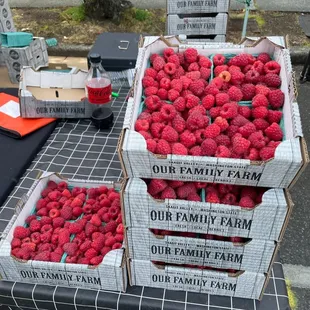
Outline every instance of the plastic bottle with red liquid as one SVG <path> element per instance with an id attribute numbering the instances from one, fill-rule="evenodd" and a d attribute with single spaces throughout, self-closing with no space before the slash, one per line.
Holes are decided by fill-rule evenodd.
<path id="1" fill-rule="evenodd" d="M 113 113 L 111 109 L 112 91 L 111 79 L 108 74 L 104 69 L 101 64 L 101 56 L 95 53 L 90 55 L 90 64 L 91 66 L 85 82 L 85 88 L 86 96 L 90 104 L 97 105 L 92 114 L 92 120 L 95 126 L 100 129 L 107 129 L 111 127 L 113 123 Z"/>

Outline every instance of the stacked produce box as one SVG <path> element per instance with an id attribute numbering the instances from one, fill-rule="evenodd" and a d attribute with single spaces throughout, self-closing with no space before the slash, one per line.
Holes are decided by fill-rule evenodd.
<path id="1" fill-rule="evenodd" d="M 288 50 L 266 38 L 236 46 L 219 45 L 216 49 L 211 45 L 180 45 L 175 37 L 158 39 L 140 48 L 134 85 L 126 112 L 124 128 L 119 145 L 119 153 L 127 178 L 122 194 L 122 199 L 127 238 L 127 254 L 131 284 L 239 297 L 260 299 L 268 280 L 270 270 L 288 222 L 293 205 L 287 188 L 293 184 L 309 161 L 302 133 L 298 107 L 294 92 L 294 81 Z"/>
<path id="2" fill-rule="evenodd" d="M 228 17 L 229 4 L 230 0 L 205 0 L 201 1 L 181 0 L 167 0 L 167 31 L 168 35 L 187 35 L 188 41 L 202 41 L 225 42 Z"/>

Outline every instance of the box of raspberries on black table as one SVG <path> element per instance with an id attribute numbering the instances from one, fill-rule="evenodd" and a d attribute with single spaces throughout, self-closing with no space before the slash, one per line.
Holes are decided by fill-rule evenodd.
<path id="1" fill-rule="evenodd" d="M 292 69 L 288 50 L 265 38 L 259 40 L 249 47 L 244 45 L 223 47 L 179 45 L 160 38 L 140 49 L 133 92 L 127 107 L 123 133 L 120 140 L 119 152 L 127 177 L 141 177 L 173 180 L 196 181 L 268 187 L 287 188 L 295 181 L 308 160 L 302 132 L 299 112 L 292 85 Z"/>
<path id="2" fill-rule="evenodd" d="M 127 277 L 123 246 L 124 233 L 119 192 L 121 184 L 109 182 L 96 182 L 80 180 L 67 180 L 54 173 L 43 173 L 26 196 L 21 200 L 14 216 L 6 229 L 0 248 L 0 265 L 2 277 L 8 280 L 36 283 L 111 290 L 124 291 L 127 285 Z"/>

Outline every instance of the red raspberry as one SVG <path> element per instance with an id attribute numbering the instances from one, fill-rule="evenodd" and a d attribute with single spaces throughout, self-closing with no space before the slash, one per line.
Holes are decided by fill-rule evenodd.
<path id="1" fill-rule="evenodd" d="M 199 71 L 200 71 L 201 75 L 201 78 L 205 80 L 208 80 L 210 77 L 211 73 L 211 69 L 203 67 L 201 67 Z"/>
<path id="2" fill-rule="evenodd" d="M 154 53 L 156 54 L 152 54 L 150 57 L 150 62 L 153 63 L 156 57 L 159 57 L 161 55 Z"/>
<path id="3" fill-rule="evenodd" d="M 245 125 L 245 124 L 249 122 L 249 120 L 244 117 L 240 115 L 237 115 L 231 122 L 230 124 L 236 126 L 240 127 Z"/>
<path id="4" fill-rule="evenodd" d="M 250 70 L 245 74 L 245 78 L 244 79 L 246 83 L 250 83 L 254 84 L 258 83 L 260 75 L 256 70 Z"/>
<path id="5" fill-rule="evenodd" d="M 153 123 L 151 126 L 150 130 L 153 137 L 156 138 L 160 138 L 163 130 L 165 127 L 166 126 L 162 123 Z"/>
<path id="6" fill-rule="evenodd" d="M 233 71 L 232 70 L 231 75 L 230 83 L 234 85 L 239 85 L 243 83 L 245 78 L 245 76 L 242 72 L 238 71 Z"/>
<path id="7" fill-rule="evenodd" d="M 158 88 L 153 86 L 152 86 L 145 88 L 144 91 L 145 96 L 148 97 L 154 95 L 156 95 L 158 91 Z"/>
<path id="8" fill-rule="evenodd" d="M 265 132 L 266 136 L 272 140 L 277 141 L 282 141 L 283 137 L 283 132 L 280 126 L 276 123 L 272 123 L 268 128 L 266 128 L 264 132 Z"/>
<path id="9" fill-rule="evenodd" d="M 56 191 L 53 191 L 48 194 L 48 198 L 52 201 L 57 201 L 61 198 L 61 194 L 60 192 L 55 190 Z"/>
<path id="10" fill-rule="evenodd" d="M 235 205 L 237 204 L 237 199 L 235 195 L 231 193 L 227 193 L 221 200 L 221 202 L 222 204 Z"/>
<path id="11" fill-rule="evenodd" d="M 52 223 L 52 219 L 46 216 L 42 216 L 40 221 L 42 226 L 47 224 L 51 224 Z"/>
<path id="12" fill-rule="evenodd" d="M 163 129 L 162 133 L 161 138 L 167 141 L 168 142 L 177 142 L 179 137 L 177 131 L 172 127 L 168 125 Z"/>
<path id="13" fill-rule="evenodd" d="M 162 192 L 161 193 L 161 199 L 176 199 L 177 197 L 175 192 L 173 188 L 169 187 L 168 187 Z"/>
<path id="14" fill-rule="evenodd" d="M 157 75 L 157 71 L 155 69 L 151 68 L 147 68 L 145 71 L 144 77 L 148 76 L 149 77 L 153 77 L 151 78 L 155 79 Z"/>
<path id="15" fill-rule="evenodd" d="M 168 98 L 168 91 L 166 89 L 160 88 L 157 93 L 156 95 L 162 100 L 167 100 Z"/>
<path id="16" fill-rule="evenodd" d="M 210 87 L 214 87 L 218 89 L 221 89 L 223 85 L 224 82 L 222 78 L 218 77 L 217 77 L 213 79 L 210 84 Z"/>
<path id="17" fill-rule="evenodd" d="M 198 105 L 200 101 L 199 97 L 198 97 L 194 95 L 187 95 L 185 99 L 186 101 L 186 106 L 189 110 L 190 109 Z"/>
<path id="18" fill-rule="evenodd" d="M 220 111 L 220 116 L 224 118 L 229 119 L 235 118 L 238 114 L 238 106 L 237 104 L 233 102 L 228 102 L 230 103 L 225 103 L 222 107 Z"/>
<path id="19" fill-rule="evenodd" d="M 229 126 L 229 125 L 226 119 L 219 116 L 220 117 L 217 117 L 214 121 L 214 123 L 218 125 L 220 127 L 221 131 L 222 132 L 226 130 Z"/>
<path id="20" fill-rule="evenodd" d="M 195 134 L 196 139 L 196 143 L 199 144 L 200 144 L 204 141 L 206 137 L 205 136 L 205 129 L 198 129 L 200 130 L 196 130 L 194 134 Z"/>
<path id="21" fill-rule="evenodd" d="M 200 71 L 193 71 L 186 73 L 186 77 L 192 80 L 192 81 L 197 80 L 199 80 L 201 78 L 201 74 Z"/>
<path id="22" fill-rule="evenodd" d="M 246 153 L 250 146 L 250 141 L 247 140 L 241 136 L 237 136 L 235 135 L 232 140 L 233 148 L 233 152 L 239 155 Z"/>
<path id="23" fill-rule="evenodd" d="M 159 111 L 154 111 L 156 112 L 153 112 L 151 116 L 152 118 L 151 124 L 152 123 L 160 123 L 162 121 L 162 117 Z"/>
<path id="24" fill-rule="evenodd" d="M 238 132 L 241 133 L 242 137 L 247 138 L 251 135 L 251 134 L 256 132 L 256 128 L 254 124 L 250 122 L 249 122 L 244 125 L 240 127 L 239 128 Z"/>
<path id="25" fill-rule="evenodd" d="M 168 75 L 172 75 L 176 72 L 176 68 L 177 69 L 175 64 L 173 63 L 168 63 L 164 65 L 164 69 L 165 73 L 170 74 Z"/>
<path id="26" fill-rule="evenodd" d="M 224 104 L 229 102 L 229 95 L 226 93 L 218 93 L 215 97 L 216 105 L 219 106 L 223 106 Z"/>
<path id="27" fill-rule="evenodd" d="M 21 245 L 21 240 L 17 238 L 13 238 L 12 242 L 11 243 L 12 248 L 20 247 Z"/>
<path id="28" fill-rule="evenodd" d="M 255 61 L 253 64 L 252 69 L 258 72 L 260 75 L 263 74 L 264 68 L 264 64 L 260 61 Z"/>
<path id="29" fill-rule="evenodd" d="M 267 87 L 263 85 L 259 85 L 261 84 L 255 86 L 256 90 L 256 94 L 258 95 L 259 94 L 263 95 L 267 97 L 270 91 L 271 90 Z"/>
<path id="30" fill-rule="evenodd" d="M 161 57 L 159 56 L 155 58 L 152 63 L 153 67 L 156 71 L 159 71 L 163 69 L 166 63 L 164 59 Z"/>
<path id="31" fill-rule="evenodd" d="M 194 183 L 185 183 L 185 184 L 176 189 L 177 198 L 182 199 L 186 199 L 190 193 L 196 192 L 196 189 Z"/>
<path id="32" fill-rule="evenodd" d="M 195 145 L 196 141 L 196 137 L 195 134 L 191 133 L 189 130 L 185 130 L 180 136 L 180 141 L 185 147 L 189 148 Z"/>
<path id="33" fill-rule="evenodd" d="M 215 157 L 222 158 L 229 158 L 231 154 L 230 150 L 225 146 L 223 145 L 219 145 L 221 146 L 218 146 L 216 151 L 215 153 Z"/>
<path id="34" fill-rule="evenodd" d="M 173 79 L 179 79 L 185 74 L 185 70 L 184 72 L 183 66 L 182 68 L 181 66 L 177 68 L 175 73 L 170 77 Z"/>
<path id="35" fill-rule="evenodd" d="M 44 189 L 41 193 L 41 195 L 43 198 L 47 197 L 50 192 L 52 192 L 52 189 L 48 188 Z"/>
<path id="36" fill-rule="evenodd" d="M 210 109 L 214 106 L 215 102 L 215 97 L 212 95 L 206 95 L 202 100 L 202 105 L 205 109 L 209 110 Z"/>
<path id="37" fill-rule="evenodd" d="M 139 132 L 140 131 L 148 131 L 149 127 L 149 125 L 150 125 L 148 121 L 144 120 L 138 119 L 135 124 L 135 130 Z"/>
<path id="38" fill-rule="evenodd" d="M 220 198 L 218 197 L 218 193 L 214 191 L 210 191 L 212 192 L 207 192 L 206 198 L 206 202 L 211 203 L 220 203 Z"/>
<path id="39" fill-rule="evenodd" d="M 63 197 L 70 198 L 71 196 L 71 194 L 69 190 L 68 189 L 64 189 L 66 190 L 63 190 L 61 194 L 62 194 Z"/>
<path id="40" fill-rule="evenodd" d="M 219 93 L 219 89 L 213 85 L 213 86 L 211 85 L 207 85 L 204 91 L 205 96 L 206 95 L 212 95 L 214 96 Z"/>
<path id="41" fill-rule="evenodd" d="M 161 106 L 161 103 L 159 97 L 155 95 L 151 96 L 150 96 L 145 99 L 145 104 L 148 109 L 148 110 L 153 111 L 159 110 Z"/>
<path id="42" fill-rule="evenodd" d="M 208 117 L 205 115 L 203 115 L 199 112 L 194 112 L 190 114 L 186 122 L 186 125 L 188 129 L 192 131 L 202 128 L 204 128 L 208 125 L 209 121 Z"/>
<path id="43" fill-rule="evenodd" d="M 270 141 L 267 146 L 275 148 L 277 148 L 277 146 L 282 142 L 280 141 Z"/>
<path id="44" fill-rule="evenodd" d="M 233 86 L 231 87 L 230 87 L 227 93 L 229 97 L 230 100 L 239 102 L 240 101 L 241 101 L 243 97 L 243 93 L 242 93 L 241 89 L 237 88 L 239 87 Z"/>
<path id="45" fill-rule="evenodd" d="M 36 219 L 36 215 L 31 215 L 27 217 L 25 221 L 25 223 L 30 224 L 31 221 Z"/>
<path id="46" fill-rule="evenodd" d="M 195 62 L 191 63 L 188 67 L 188 72 L 195 71 L 199 71 L 200 69 L 200 67 L 197 62 Z"/>
<path id="47" fill-rule="evenodd" d="M 163 52 L 165 60 L 166 59 L 167 59 L 171 56 L 175 54 L 174 50 L 172 49 L 174 48 L 165 48 Z"/>
<path id="48" fill-rule="evenodd" d="M 219 54 L 216 54 L 213 58 L 213 64 L 216 66 L 224 65 L 225 61 L 226 63 L 226 59 L 223 55 Z"/>
<path id="49" fill-rule="evenodd" d="M 168 97 L 169 101 L 174 102 L 180 95 L 181 94 L 177 91 L 173 89 L 170 89 L 168 92 Z"/>
<path id="50" fill-rule="evenodd" d="M 186 123 L 184 119 L 183 119 L 178 113 L 172 121 L 172 127 L 177 131 L 175 132 L 181 133 L 183 132 L 186 126 Z"/>
<path id="51" fill-rule="evenodd" d="M 276 88 L 280 87 L 281 83 L 281 79 L 277 74 L 269 73 L 265 75 L 264 80 L 265 84 L 269 87 L 273 87 Z"/>
<path id="52" fill-rule="evenodd" d="M 53 190 L 55 190 L 57 187 L 57 183 L 56 183 L 53 181 L 48 181 L 47 186 L 47 188 L 49 188 Z"/>
<path id="53" fill-rule="evenodd" d="M 165 77 L 161 79 L 159 85 L 159 87 L 165 89 L 165 90 L 169 90 L 171 87 L 171 82 L 169 78 L 167 78 Z"/>
<path id="54" fill-rule="evenodd" d="M 251 143 L 251 146 L 257 149 L 260 149 L 264 147 L 266 143 L 265 142 L 264 135 L 263 137 L 262 131 L 258 131 L 251 134 L 248 139 Z"/>
<path id="55" fill-rule="evenodd" d="M 65 222 L 65 220 L 61 217 L 55 217 L 57 218 L 53 218 L 52 224 L 53 228 L 62 227 L 64 226 Z"/>
<path id="56" fill-rule="evenodd" d="M 35 255 L 33 259 L 33 260 L 42 261 L 50 261 L 50 257 L 51 253 L 47 251 L 43 251 L 45 252 L 41 252 Z"/>
<path id="57" fill-rule="evenodd" d="M 177 69 L 180 65 L 180 60 L 178 56 L 174 54 L 174 55 L 169 56 L 167 60 L 169 62 L 167 63 L 172 63 L 176 65 Z"/>
<path id="58" fill-rule="evenodd" d="M 238 131 L 239 127 L 235 125 L 230 125 L 226 131 L 227 136 L 230 138 L 232 138 L 237 132 L 238 134 Z"/>
<path id="59" fill-rule="evenodd" d="M 200 78 L 199 80 L 193 81 L 192 82 L 189 87 L 189 89 L 194 95 L 199 97 L 200 96 L 203 94 L 204 90 L 204 83 Z"/>
<path id="60" fill-rule="evenodd" d="M 275 152 L 275 148 L 273 147 L 265 147 L 260 150 L 260 156 L 263 161 L 265 161 L 270 159 L 274 157 Z"/>
<path id="61" fill-rule="evenodd" d="M 225 146 L 229 146 L 230 144 L 230 139 L 227 135 L 221 134 L 215 138 L 215 140 L 218 146 L 222 146 L 221 145 Z"/>
<path id="62" fill-rule="evenodd" d="M 241 72 L 242 71 L 240 67 L 234 65 L 230 65 L 232 66 L 229 66 L 228 70 L 230 73 L 234 71 L 240 71 Z"/>
<path id="63" fill-rule="evenodd" d="M 199 60 L 198 62 L 201 67 L 207 68 L 211 68 L 212 64 L 211 60 L 208 57 L 204 56 L 200 55 L 202 56 L 199 56 Z"/>
<path id="64" fill-rule="evenodd" d="M 108 237 L 105 242 L 105 247 L 113 247 L 113 246 L 116 242 L 115 238 L 113 237 Z"/>
<path id="65" fill-rule="evenodd" d="M 260 118 L 264 118 L 263 119 L 267 117 L 268 113 L 268 109 L 264 106 L 258 106 L 260 107 L 253 108 L 252 111 L 252 117 L 256 119 Z"/>
<path id="66" fill-rule="evenodd" d="M 152 137 L 149 132 L 143 131 L 139 131 L 139 135 L 140 133 L 144 138 L 145 140 L 149 139 L 153 138 Z"/>
<path id="67" fill-rule="evenodd" d="M 214 69 L 214 74 L 215 76 L 219 76 L 219 74 L 225 71 L 228 71 L 228 66 L 226 65 L 219 65 L 221 66 L 216 66 Z"/>
<path id="68" fill-rule="evenodd" d="M 258 55 L 257 60 L 262 62 L 264 64 L 270 61 L 271 59 L 269 55 L 270 54 L 264 53 L 262 53 Z"/>
<path id="69" fill-rule="evenodd" d="M 174 89 L 180 93 L 182 91 L 183 87 L 183 83 L 181 79 L 174 79 L 170 82 L 172 83 L 170 84 L 172 89 Z"/>
<path id="70" fill-rule="evenodd" d="M 180 97 L 176 99 L 173 103 L 174 108 L 178 111 L 181 112 L 185 110 L 186 106 L 186 102 L 184 98 L 182 97 Z"/>
<path id="71" fill-rule="evenodd" d="M 238 109 L 238 113 L 242 116 L 248 119 L 251 117 L 251 111 L 250 107 L 246 106 L 239 106 Z"/>
<path id="72" fill-rule="evenodd" d="M 63 245 L 63 249 L 68 255 L 73 256 L 75 255 L 78 249 L 78 245 L 75 243 L 66 243 Z"/>
<path id="73" fill-rule="evenodd" d="M 268 100 L 264 95 L 260 94 L 259 94 L 255 96 L 252 101 L 252 105 L 253 107 L 257 107 L 261 106 L 268 107 Z"/>
<path id="74" fill-rule="evenodd" d="M 23 239 L 30 236 L 30 231 L 29 229 L 22 226 L 17 226 L 16 228 L 15 226 L 14 232 L 13 234 L 14 238 Z"/>
<path id="75" fill-rule="evenodd" d="M 277 90 L 271 90 L 269 93 L 268 97 L 270 105 L 274 108 L 277 109 L 282 107 L 284 103 L 284 93 L 279 89 L 275 89 Z"/>
<path id="76" fill-rule="evenodd" d="M 252 65 L 249 64 L 243 68 L 242 72 L 245 74 L 249 71 L 253 69 Z"/>
<path id="77" fill-rule="evenodd" d="M 191 79 L 185 76 L 181 76 L 180 79 L 182 82 L 183 88 L 184 90 L 188 89 L 188 88 L 190 85 L 192 81 Z"/>
<path id="78" fill-rule="evenodd" d="M 72 208 L 68 206 L 67 207 L 63 207 L 60 212 L 60 216 L 66 220 L 70 220 L 72 217 Z"/>
<path id="79" fill-rule="evenodd" d="M 265 119 L 259 118 L 257 120 L 256 118 L 253 122 L 253 123 L 255 126 L 257 130 L 265 130 L 269 125 L 269 124 Z"/>
<path id="80" fill-rule="evenodd" d="M 268 110 L 268 114 L 267 119 L 270 124 L 275 123 L 280 123 L 280 122 L 282 118 L 283 113 L 280 111 L 272 110 Z"/>
<path id="81" fill-rule="evenodd" d="M 160 139 L 157 144 L 156 150 L 156 154 L 166 155 L 171 154 L 171 148 L 169 144 L 166 140 Z"/>
<path id="82" fill-rule="evenodd" d="M 209 110 L 209 114 L 212 119 L 216 118 L 216 117 L 220 116 L 221 108 L 222 107 L 213 107 Z"/>
<path id="83" fill-rule="evenodd" d="M 255 96 L 256 92 L 256 89 L 254 85 L 252 84 L 243 84 L 241 88 L 243 95 L 243 100 L 253 100 L 251 99 Z"/>
<path id="84" fill-rule="evenodd" d="M 47 204 L 47 201 L 44 199 L 39 199 L 36 205 L 36 210 L 40 210 L 41 208 L 45 208 Z"/>
<path id="85" fill-rule="evenodd" d="M 266 74 L 273 73 L 271 74 L 276 74 L 278 75 L 280 73 L 281 67 L 276 61 L 271 61 L 267 62 L 264 66 L 264 70 Z"/>
<path id="86" fill-rule="evenodd" d="M 42 216 L 40 217 L 44 216 L 47 216 L 48 215 L 48 211 L 47 208 L 41 208 L 41 209 L 37 211 L 37 216 Z"/>
<path id="87" fill-rule="evenodd" d="M 153 88 L 156 84 L 154 78 L 147 76 L 145 76 L 142 80 L 142 85 L 144 88 L 151 87 L 153 86 Z"/>
<path id="88" fill-rule="evenodd" d="M 168 186 L 174 189 L 183 185 L 184 185 L 184 182 L 175 180 L 171 181 L 168 181 Z"/>
<path id="89" fill-rule="evenodd" d="M 259 150 L 258 150 L 255 148 L 250 148 L 248 152 L 246 153 L 245 154 L 244 158 L 247 159 L 254 161 L 259 160 Z"/>
<path id="90" fill-rule="evenodd" d="M 41 227 L 41 225 L 40 221 L 36 220 L 32 220 L 30 223 L 30 227 L 29 228 L 31 232 L 36 232 L 40 231 Z"/>
<path id="91" fill-rule="evenodd" d="M 58 210 L 56 209 L 60 208 L 60 206 L 59 202 L 51 202 L 53 201 L 49 202 L 46 206 L 47 210 L 49 211 L 53 209 L 54 209 Z M 67 198 L 65 197 L 61 197 L 64 198 L 67 200 Z"/>
<path id="92" fill-rule="evenodd" d="M 172 154 L 179 155 L 188 155 L 188 150 L 183 144 L 179 143 L 174 143 L 172 147 Z"/>
<path id="93" fill-rule="evenodd" d="M 197 61 L 198 53 L 199 52 L 195 49 L 193 48 L 189 48 L 184 51 L 184 56 L 185 60 L 189 63 L 192 63 Z"/>
<path id="94" fill-rule="evenodd" d="M 199 146 L 196 146 L 192 147 L 189 151 L 189 155 L 194 156 L 201 156 L 202 154 L 201 147 Z"/>
<path id="95" fill-rule="evenodd" d="M 161 107 L 160 112 L 161 116 L 163 120 L 173 120 L 175 117 L 177 112 L 174 106 L 170 104 L 165 104 Z"/>
<path id="96" fill-rule="evenodd" d="M 85 258 L 86 258 L 90 260 L 95 257 L 96 257 L 98 252 L 93 248 L 89 248 L 84 254 Z"/>
<path id="97" fill-rule="evenodd" d="M 156 81 L 160 82 L 163 78 L 167 78 L 170 79 L 169 75 L 163 70 L 161 70 L 157 73 L 156 80 Z"/>
<path id="98" fill-rule="evenodd" d="M 230 60 L 228 64 L 230 65 L 234 65 L 239 67 L 243 67 L 249 64 L 249 55 L 245 53 L 238 54 L 240 55 L 235 56 L 231 59 Z"/>
<path id="99" fill-rule="evenodd" d="M 255 207 L 255 203 L 250 197 L 246 196 L 244 197 L 242 197 L 239 202 L 239 206 L 243 208 L 249 208 L 251 209 Z"/>
<path id="100" fill-rule="evenodd" d="M 184 90 L 181 92 L 181 96 L 184 98 L 185 98 L 189 95 L 193 95 L 193 93 L 189 90 Z"/>
<path id="101" fill-rule="evenodd" d="M 155 153 L 157 145 L 157 142 L 156 141 L 152 139 L 148 139 L 146 142 L 147 144 L 147 148 L 150 152 Z"/>
<path id="102" fill-rule="evenodd" d="M 214 139 L 220 134 L 221 130 L 221 129 L 218 125 L 213 123 L 213 124 L 210 125 L 206 128 L 205 133 L 206 138 L 209 138 Z"/>

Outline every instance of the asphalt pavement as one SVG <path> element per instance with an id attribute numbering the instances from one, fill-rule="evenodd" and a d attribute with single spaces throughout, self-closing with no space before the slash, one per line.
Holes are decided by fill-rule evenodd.
<path id="1" fill-rule="evenodd" d="M 292 291 L 296 294 L 298 305 L 297 310 L 310 310 L 310 165 L 297 182 L 295 186 L 290 190 L 295 205 L 280 250 L 281 259 L 284 265 L 284 270 L 286 277 L 292 284 Z M 303 128 L 303 133 L 308 145 L 308 151 L 310 146 L 310 81 L 298 86 L 298 100 Z M 302 70 L 302 66 L 297 66 L 293 68 L 295 69 L 297 78 Z"/>

